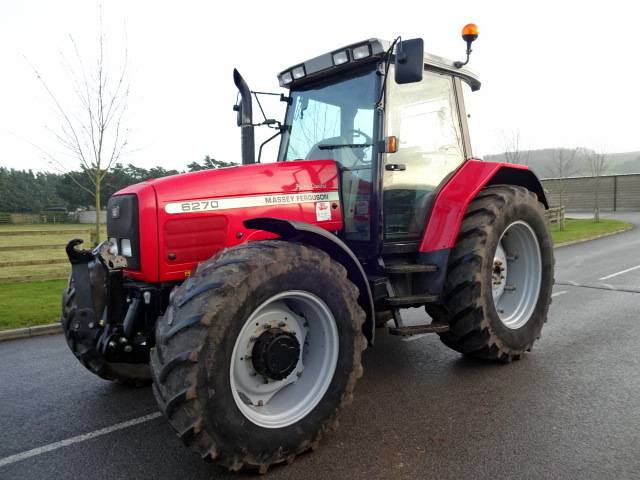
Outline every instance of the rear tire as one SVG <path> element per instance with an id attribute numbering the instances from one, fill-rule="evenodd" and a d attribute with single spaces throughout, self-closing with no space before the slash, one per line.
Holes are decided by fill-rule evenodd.
<path id="1" fill-rule="evenodd" d="M 365 314 L 357 302 L 359 291 L 346 277 L 346 270 L 322 251 L 304 245 L 276 240 L 247 243 L 228 249 L 199 265 L 195 274 L 176 291 L 165 314 L 156 324 L 157 345 L 151 354 L 151 365 L 154 378 L 154 393 L 162 411 L 184 442 L 204 459 L 218 463 L 232 470 L 255 468 L 264 473 L 271 464 L 294 460 L 297 455 L 317 445 L 324 434 L 337 425 L 336 417 L 340 409 L 351 402 L 356 381 L 362 375 L 361 354 L 366 344 L 362 331 Z M 274 305 L 307 320 L 308 332 L 323 322 L 313 315 L 313 308 L 326 308 L 332 323 L 325 323 L 325 332 L 334 331 L 335 337 L 328 334 L 321 338 L 337 338 L 337 345 L 320 343 L 320 350 L 334 350 L 334 363 L 327 379 L 322 368 L 312 368 L 314 336 L 308 333 L 300 344 L 299 365 L 304 361 L 304 370 L 287 370 L 280 380 L 264 377 L 266 389 L 281 381 L 286 384 L 262 405 L 250 396 L 257 395 L 258 386 L 248 390 L 240 386 L 249 379 L 236 374 L 238 360 L 247 362 L 247 358 L 239 357 L 238 350 L 251 341 L 257 346 L 265 332 L 275 330 L 260 313 Z M 296 405 L 299 398 L 301 407 L 297 416 L 279 412 L 279 405 Z M 259 357 L 254 348 L 249 359 L 254 368 L 253 379 L 262 377 L 254 357 Z M 309 388 L 310 401 L 298 386 L 323 384 L 325 390 Z M 305 314 L 302 303 L 308 300 L 312 308 Z M 274 321 L 284 329 L 286 321 Z M 305 375 L 313 381 L 305 383 Z"/>
<path id="2" fill-rule="evenodd" d="M 451 252 L 441 305 L 427 305 L 427 312 L 437 322 L 448 323 L 450 330 L 439 335 L 442 341 L 452 349 L 472 357 L 508 362 L 520 358 L 540 336 L 551 301 L 554 262 L 552 241 L 546 221 L 543 207 L 533 192 L 518 186 L 497 185 L 482 189 L 467 208 L 455 246 Z"/>
<path id="3" fill-rule="evenodd" d="M 131 387 L 139 387 L 147 385 L 151 382 L 151 376 L 148 364 L 111 363 L 106 361 L 104 357 L 96 348 L 96 336 L 99 328 L 89 329 L 85 326 L 76 325 L 82 320 L 76 318 L 76 310 L 74 278 L 70 277 L 68 286 L 63 293 L 62 302 L 62 312 L 60 320 L 68 346 L 82 365 L 94 374 L 103 379 Z M 94 334 L 86 334 L 90 330 Z"/>

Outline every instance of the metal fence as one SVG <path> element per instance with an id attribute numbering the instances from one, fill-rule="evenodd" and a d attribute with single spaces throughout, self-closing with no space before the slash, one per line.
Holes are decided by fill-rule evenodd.
<path id="1" fill-rule="evenodd" d="M 563 205 L 568 210 L 587 211 L 594 210 L 596 203 L 596 197 L 600 210 L 608 211 L 640 211 L 640 174 L 626 174 L 624 175 L 610 175 L 598 177 L 575 177 L 543 179 L 542 183 L 547 195 L 550 205 L 555 206 Z"/>

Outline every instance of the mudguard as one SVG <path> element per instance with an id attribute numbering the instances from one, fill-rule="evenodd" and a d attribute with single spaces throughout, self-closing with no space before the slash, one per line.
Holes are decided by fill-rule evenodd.
<path id="1" fill-rule="evenodd" d="M 368 342 L 372 346 L 374 341 L 375 323 L 374 303 L 367 277 L 362 266 L 356 256 L 344 242 L 330 232 L 315 225 L 303 222 L 291 221 L 274 218 L 256 218 L 243 221 L 245 228 L 265 231 L 273 233 L 285 240 L 303 243 L 320 249 L 326 252 L 334 259 L 342 264 L 346 269 L 349 280 L 357 286 L 360 292 L 358 302 L 365 312 L 366 316 L 363 332 Z"/>
<path id="2" fill-rule="evenodd" d="M 455 244 L 463 217 L 468 205 L 481 189 L 488 185 L 507 184 L 522 186 L 536 193 L 540 202 L 548 209 L 548 203 L 542 185 L 534 173 L 525 166 L 521 165 L 495 162 L 488 162 L 470 159 L 463 164 L 440 190 L 433 205 L 430 216 L 419 247 L 419 252 L 425 253 L 438 251 L 452 248 Z"/>

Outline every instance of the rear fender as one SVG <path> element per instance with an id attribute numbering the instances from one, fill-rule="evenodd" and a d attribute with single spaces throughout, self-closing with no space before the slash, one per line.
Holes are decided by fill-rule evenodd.
<path id="1" fill-rule="evenodd" d="M 365 312 L 366 316 L 363 332 L 370 346 L 374 343 L 375 319 L 373 299 L 367 277 L 361 264 L 355 255 L 344 242 L 330 232 L 319 227 L 308 223 L 271 218 L 257 218 L 244 221 L 244 227 L 252 229 L 265 231 L 278 235 L 282 240 L 297 242 L 312 246 L 324 251 L 345 267 L 349 280 L 356 285 L 360 293 L 358 302 Z"/>
<path id="2" fill-rule="evenodd" d="M 428 223 L 423 235 L 419 249 L 420 253 L 434 252 L 452 248 L 455 244 L 463 217 L 467 207 L 480 190 L 486 186 L 498 184 L 510 184 L 524 187 L 536 193 L 540 202 L 548 209 L 548 204 L 542 185 L 533 172 L 523 165 L 473 160 L 467 161 L 459 168 L 445 185 L 441 188 L 433 205 Z"/>

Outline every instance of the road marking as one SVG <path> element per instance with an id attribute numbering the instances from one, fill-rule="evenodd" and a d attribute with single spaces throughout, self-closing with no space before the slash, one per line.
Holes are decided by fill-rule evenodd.
<path id="1" fill-rule="evenodd" d="M 45 453 L 77 443 L 92 439 L 104 435 L 150 421 L 163 415 L 159 411 L 151 414 L 136 418 L 91 432 L 46 445 L 30 450 L 0 459 L 0 467 L 1 467 L 36 456 Z"/>
<path id="2" fill-rule="evenodd" d="M 552 299 L 554 297 L 560 296 L 564 294 L 568 293 L 568 291 L 558 291 L 560 292 L 556 292 L 551 295 Z"/>
<path id="3" fill-rule="evenodd" d="M 640 268 L 640 264 L 636 266 L 632 267 L 615 273 L 599 278 L 599 280 L 606 280 L 623 274 Z"/>
<path id="4" fill-rule="evenodd" d="M 572 286 L 576 287 L 594 289 L 612 291 L 634 293 L 640 293 L 640 287 L 630 286 L 614 286 L 609 284 L 601 283 L 592 284 L 590 283 L 582 283 L 566 280 L 556 280 L 555 285 Z"/>

